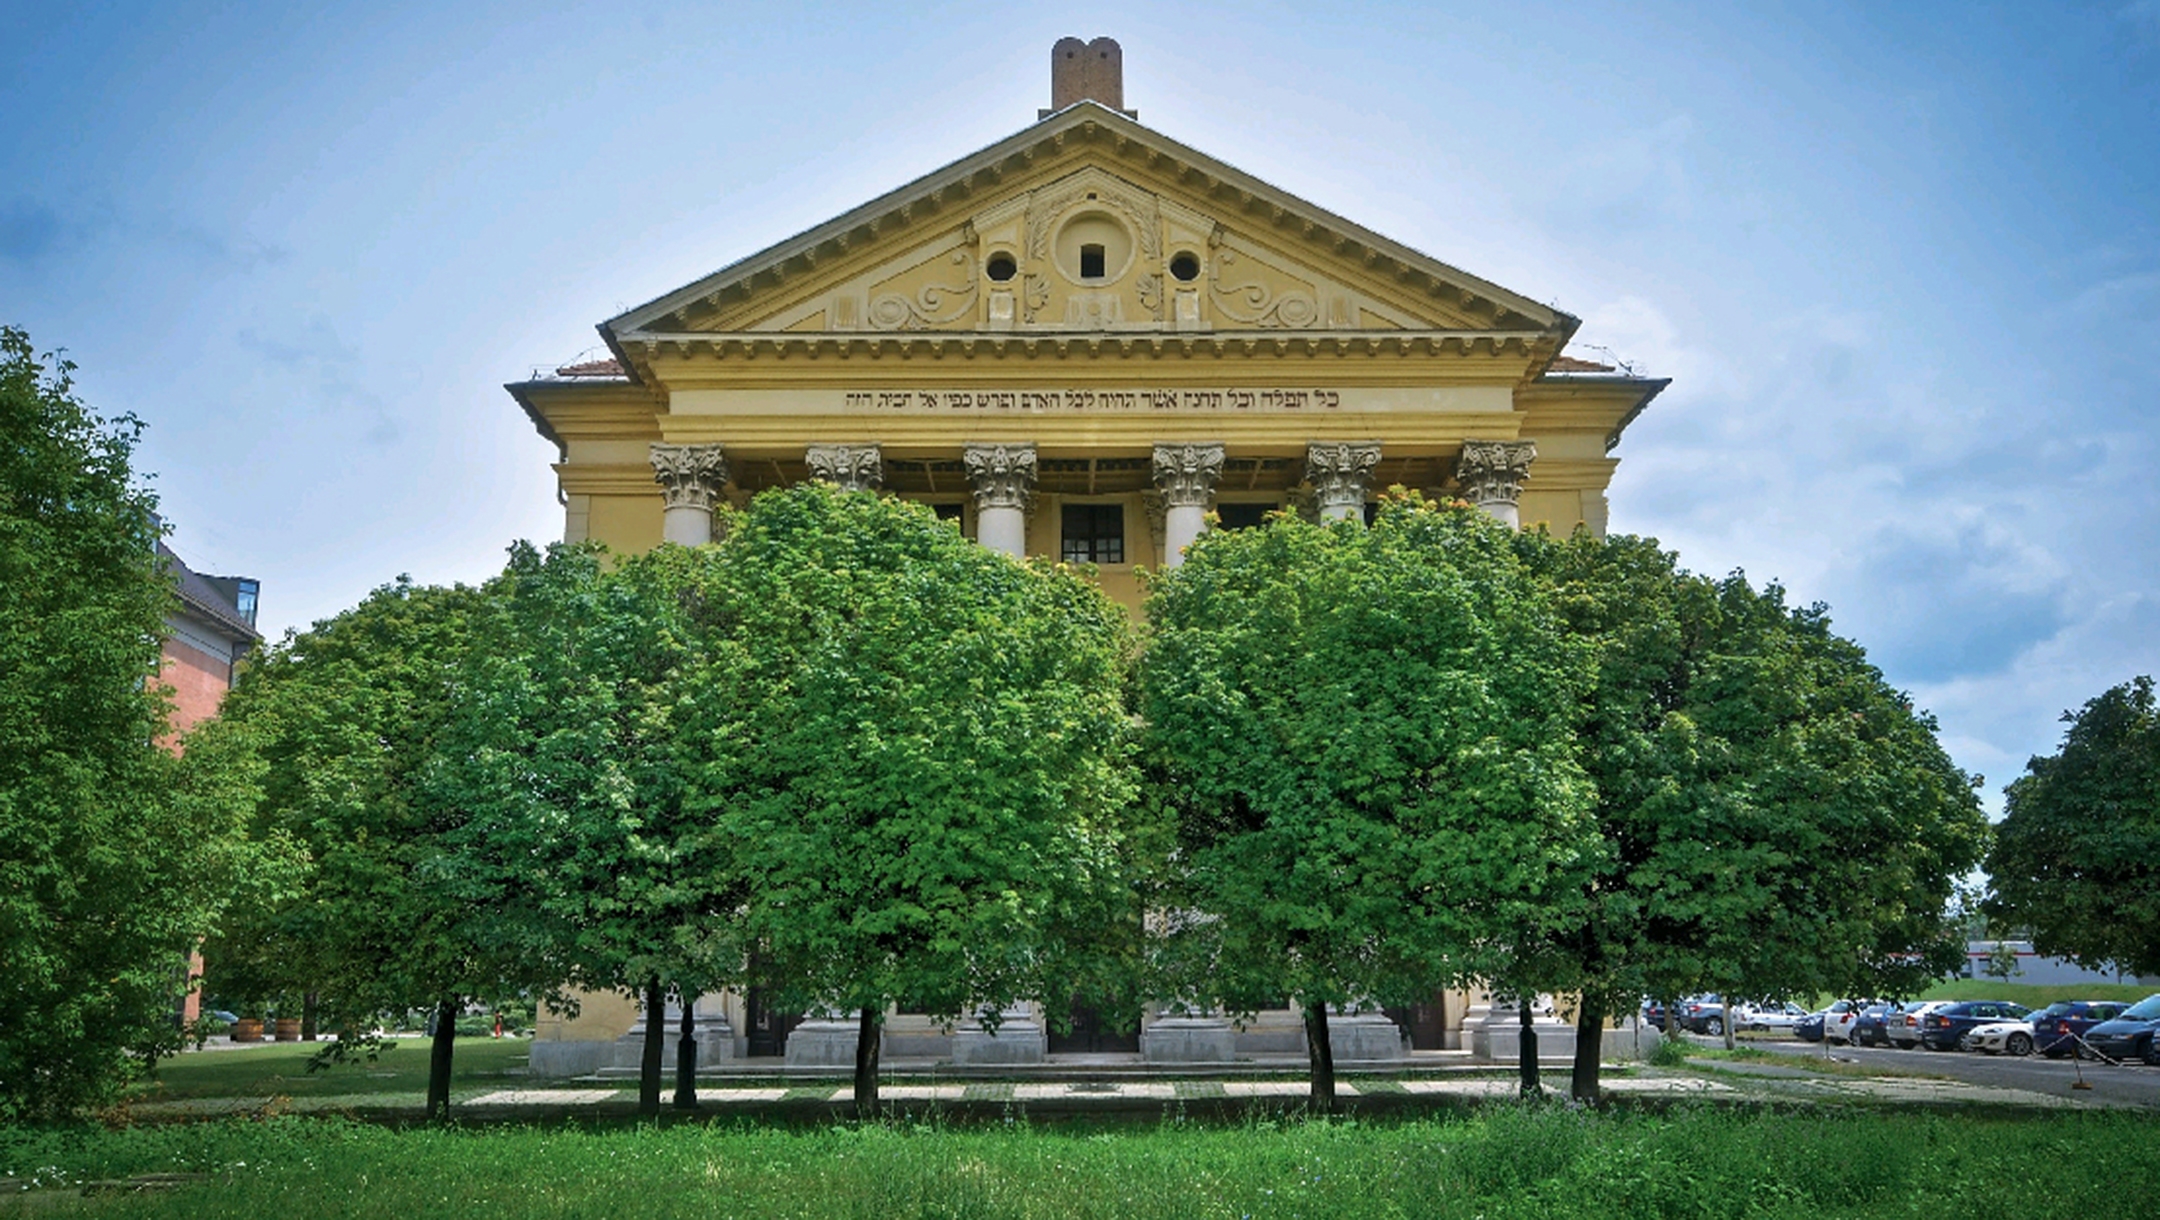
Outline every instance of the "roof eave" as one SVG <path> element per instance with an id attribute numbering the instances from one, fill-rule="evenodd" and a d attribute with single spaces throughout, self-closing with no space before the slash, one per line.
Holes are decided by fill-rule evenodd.
<path id="1" fill-rule="evenodd" d="M 528 393 L 533 387 L 558 384 L 544 381 L 507 382 L 503 387 L 519 405 L 538 432 L 546 439 L 555 445 L 558 451 L 558 461 L 567 461 L 567 445 Z"/>

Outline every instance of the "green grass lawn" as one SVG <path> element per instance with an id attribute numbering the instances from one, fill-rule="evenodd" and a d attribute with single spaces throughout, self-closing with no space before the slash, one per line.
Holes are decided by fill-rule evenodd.
<path id="1" fill-rule="evenodd" d="M 396 1045 L 372 1063 L 344 1064 L 309 1075 L 305 1064 L 319 1045 L 300 1043 L 269 1043 L 262 1046 L 189 1053 L 159 1062 L 155 1080 L 142 1083 L 131 1096 L 133 1101 L 165 1101 L 210 1098 L 291 1097 L 406 1094 L 424 1094 L 427 1082 L 429 1046 L 424 1036 L 390 1039 Z M 531 1044 L 528 1039 L 461 1038 L 456 1041 L 452 1077 L 453 1096 L 465 1090 L 505 1088 L 529 1083 L 522 1072 Z"/>
<path id="2" fill-rule="evenodd" d="M 1397 1122 L 1256 1121 L 1230 1127 L 1177 1123 L 1096 1128 L 835 1124 L 789 1128 L 743 1125 L 588 1128 L 396 1129 L 342 1120 L 296 1119 L 0 1132 L 0 1216 L 411 1217 L 840 1217 L 1157 1217 L 1570 1217 L 2000 1215 L 2160 1215 L 2160 1125 L 2150 1116 L 2098 1111 L 2015 1120 L 1844 1111 L 1740 1112 L 1701 1109 L 1605 1116 L 1553 1106 Z M 157 1193 L 83 1195 L 82 1182 L 175 1172 L 207 1174 L 201 1181 Z"/>
<path id="3" fill-rule="evenodd" d="M 2034 985 L 2002 982 L 1984 977 L 1976 980 L 1957 980 L 1939 984 L 1926 991 L 1921 998 L 1928 1000 L 1958 1000 L 1981 999 L 2009 1001 L 2031 1008 L 2038 1008 L 2060 1000 L 2119 1000 L 2135 1002 L 2153 994 L 2160 989 L 2147 984 L 2112 984 Z"/>

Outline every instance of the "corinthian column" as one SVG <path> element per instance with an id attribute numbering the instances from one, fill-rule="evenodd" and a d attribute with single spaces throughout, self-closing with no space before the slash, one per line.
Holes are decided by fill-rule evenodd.
<path id="1" fill-rule="evenodd" d="M 649 449 L 656 482 L 661 486 L 665 505 L 663 531 L 665 541 L 692 546 L 712 542 L 712 505 L 721 495 L 729 473 L 722 444 L 684 445 L 653 443 Z"/>
<path id="2" fill-rule="evenodd" d="M 806 462 L 812 479 L 834 484 L 844 491 L 876 491 L 882 487 L 882 471 L 881 450 L 877 444 L 833 445 L 809 445 L 806 451 Z"/>
<path id="3" fill-rule="evenodd" d="M 1471 441 L 1465 442 L 1456 470 L 1456 478 L 1464 497 L 1487 513 L 1511 527 L 1519 527 L 1518 501 L 1522 484 L 1536 455 L 1536 444 L 1531 441 Z"/>
<path id="4" fill-rule="evenodd" d="M 1315 489 L 1315 497 L 1322 520 L 1361 519 L 1371 476 L 1380 458 L 1380 443 L 1373 442 L 1313 442 L 1308 445 L 1306 477 Z"/>
<path id="5" fill-rule="evenodd" d="M 1224 464 L 1225 451 L 1222 442 L 1199 443 L 1156 443 L 1153 448 L 1153 481 L 1165 506 L 1163 564 L 1166 569 L 1182 565 L 1185 549 L 1203 533 L 1205 514 Z"/>
<path id="6" fill-rule="evenodd" d="M 977 539 L 982 545 L 1020 559 L 1025 553 L 1025 512 L 1037 474 L 1037 449 L 1033 444 L 969 444 L 962 457 L 974 490 L 977 519 Z"/>

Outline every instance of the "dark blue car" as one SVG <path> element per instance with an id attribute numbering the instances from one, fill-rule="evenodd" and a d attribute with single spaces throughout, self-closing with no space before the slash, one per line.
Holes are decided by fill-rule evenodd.
<path id="1" fill-rule="evenodd" d="M 1852 1023 L 1849 1032 L 1849 1044 L 1856 1047 L 1891 1045 L 1889 1030 L 1889 1020 L 1902 1017 L 1902 1008 L 1898 1005 L 1886 1003 L 1869 1004 Z"/>
<path id="2" fill-rule="evenodd" d="M 1826 1012 L 1816 1012 L 1807 1015 L 1796 1024 L 1794 1031 L 1796 1037 L 1803 1041 L 1818 1042 L 1823 1040 Z"/>
<path id="3" fill-rule="evenodd" d="M 2092 1027 L 2120 1016 L 2131 1005 L 2125 1001 L 2058 1001 L 2032 1015 L 2032 1028 L 2035 1050 L 2051 1059 L 2065 1057 L 2078 1051 L 2078 1039 L 2088 1034 Z"/>
<path id="4" fill-rule="evenodd" d="M 2117 1018 L 2093 1026 L 2085 1035 L 2086 1043 L 2101 1054 L 2118 1061 L 2141 1061 L 2160 1067 L 2160 1007 L 2160 994 L 2155 994 L 2133 1005 Z"/>
<path id="5" fill-rule="evenodd" d="M 2002 1021 L 2025 1020 L 2031 1012 L 2026 1007 L 2003 1001 L 1976 1000 L 1954 1003 L 1931 1011 L 1922 1018 L 1919 1033 L 1920 1044 L 1930 1050 L 1949 1050 L 1958 1048 L 1965 1034 L 1979 1025 Z"/>

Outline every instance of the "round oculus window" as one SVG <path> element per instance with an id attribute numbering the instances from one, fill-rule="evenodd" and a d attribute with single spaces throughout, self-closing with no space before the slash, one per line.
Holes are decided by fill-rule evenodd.
<path id="1" fill-rule="evenodd" d="M 1123 222 L 1105 211 L 1089 210 L 1073 216 L 1060 228 L 1053 244 L 1056 265 L 1065 278 L 1077 284 L 1102 284 L 1121 278 L 1129 268 L 1134 254 L 1135 242 Z"/>

